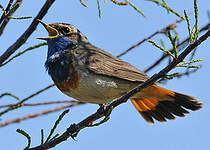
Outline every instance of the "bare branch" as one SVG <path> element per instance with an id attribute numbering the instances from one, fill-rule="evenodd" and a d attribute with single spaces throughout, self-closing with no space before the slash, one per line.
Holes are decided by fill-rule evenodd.
<path id="1" fill-rule="evenodd" d="M 18 102 L 17 105 L 20 104 L 24 103 L 24 102 L 33 97 L 43 92 L 44 91 L 45 91 L 50 88 L 56 85 L 54 84 L 50 84 L 52 85 L 49 85 L 46 87 L 40 90 L 25 98 Z"/>
<path id="2" fill-rule="evenodd" d="M 128 5 L 130 3 L 126 0 L 127 1 L 120 2 L 116 0 L 111 0 L 112 2 L 118 5 Z"/>
<path id="3" fill-rule="evenodd" d="M 69 103 L 75 102 L 75 100 L 58 100 L 56 101 L 43 102 L 37 103 L 23 103 L 22 106 L 36 106 L 45 105 L 54 104 Z M 17 105 L 18 104 L 7 104 L 5 105 L 0 105 L 0 108 L 9 107 L 13 107 Z"/>
<path id="4" fill-rule="evenodd" d="M 41 19 L 40 20 L 44 17 L 51 6 L 54 2 L 56 0 L 46 0 L 45 4 L 43 6 L 36 17 L 34 19 L 31 24 L 22 35 L 18 38 L 16 42 L 7 49 L 0 57 L 0 64 L 1 64 L 11 56 L 9 55 L 12 55 L 18 48 L 22 46 L 34 31 L 36 28 L 38 24 L 38 23 L 37 19 Z"/>
<path id="5" fill-rule="evenodd" d="M 33 118 L 44 115 L 54 112 L 59 111 L 63 109 L 79 105 L 84 104 L 86 104 L 78 101 L 76 101 L 70 104 L 65 105 L 57 107 L 43 111 L 31 114 L 24 116 L 14 119 L 6 121 L 0 124 L 0 127 L 2 127 L 6 126 L 10 124 L 17 123 L 21 122 L 21 121 Z"/>
<path id="6" fill-rule="evenodd" d="M 107 107 L 105 111 L 109 110 L 112 107 L 116 107 L 121 104 L 127 102 L 127 101 L 129 98 L 130 97 L 144 88 L 152 84 L 165 75 L 171 70 L 176 67 L 176 65 L 183 61 L 185 57 L 199 45 L 204 41 L 210 36 L 210 31 L 209 29 L 206 33 L 193 43 L 188 46 L 184 51 L 167 66 L 158 73 L 153 75 L 153 76 L 146 81 L 124 95 L 117 100 L 113 102 Z M 74 124 L 69 127 L 66 132 L 65 132 L 61 135 L 53 140 L 50 141 L 44 144 L 42 144 L 36 147 L 30 148 L 28 149 L 31 150 L 41 150 L 48 149 L 54 147 L 58 144 L 66 140 L 71 136 L 72 137 L 76 136 L 81 129 L 88 127 L 90 123 L 94 121 L 99 119 L 104 116 L 103 114 L 99 114 L 99 111 L 97 111 L 97 112 L 91 115 L 82 121 L 77 124 Z"/>
<path id="7" fill-rule="evenodd" d="M 146 41 L 150 39 L 156 35 L 162 33 L 166 33 L 166 32 L 175 28 L 177 23 L 179 23 L 184 20 L 176 20 L 176 21 L 170 24 L 166 27 L 162 28 L 163 29 L 158 30 L 149 36 L 140 41 L 136 44 L 132 46 L 118 55 L 116 56 L 119 57 L 120 57 L 126 54 L 133 49 L 139 46 Z"/>
<path id="8" fill-rule="evenodd" d="M 52 84 L 40 90 L 25 98 L 20 101 L 7 109 L 2 112 L 0 112 L 0 114 L 10 111 L 12 107 L 17 107 L 15 106 L 19 107 L 22 107 L 23 105 L 22 104 L 26 101 L 35 96 L 43 92 L 44 91 L 45 91 L 50 88 L 54 86 L 54 84 Z"/>

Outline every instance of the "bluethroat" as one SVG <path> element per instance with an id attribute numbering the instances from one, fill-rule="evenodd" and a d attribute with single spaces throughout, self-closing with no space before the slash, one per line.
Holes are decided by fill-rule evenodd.
<path id="1" fill-rule="evenodd" d="M 48 72 L 58 89 L 63 93 L 82 102 L 101 104 L 107 103 L 123 95 L 145 81 L 149 78 L 146 74 L 130 64 L 93 45 L 88 40 L 86 36 L 75 27 L 73 25 L 65 23 L 59 23 L 47 24 L 39 20 L 40 23 L 44 26 L 50 37 L 43 37 L 38 39 L 46 40 L 48 45 L 48 50 L 47 59 L 45 63 L 45 66 Z M 187 109 L 195 111 L 202 107 L 202 103 L 197 101 L 195 97 L 179 93 L 160 87 L 154 84 L 133 95 L 130 99 L 132 103 L 137 110 L 148 123 L 154 123 L 154 119 L 161 122 L 165 122 L 166 119 L 173 120 L 177 116 L 183 117 L 188 113 Z"/>

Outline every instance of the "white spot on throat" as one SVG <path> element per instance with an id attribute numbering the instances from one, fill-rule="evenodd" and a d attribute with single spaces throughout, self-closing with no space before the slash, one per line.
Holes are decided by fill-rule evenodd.
<path id="1" fill-rule="evenodd" d="M 52 60 L 56 59 L 56 58 L 60 57 L 60 54 L 56 53 L 50 56 L 51 61 Z"/>

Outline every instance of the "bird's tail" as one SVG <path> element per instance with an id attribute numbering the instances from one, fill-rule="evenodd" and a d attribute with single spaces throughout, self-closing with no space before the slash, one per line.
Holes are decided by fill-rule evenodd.
<path id="1" fill-rule="evenodd" d="M 148 123 L 154 123 L 154 122 L 153 118 L 161 122 L 165 122 L 167 120 L 165 119 L 174 120 L 175 116 L 184 117 L 186 113 L 187 114 L 189 113 L 186 109 L 192 110 L 194 111 L 198 110 L 202 107 L 202 103 L 197 101 L 198 100 L 194 97 L 187 95 L 171 91 L 160 87 L 156 85 L 152 85 L 147 88 L 144 89 L 144 93 L 148 91 L 152 98 L 143 98 L 139 97 L 131 98 L 131 101 L 137 110 Z"/>

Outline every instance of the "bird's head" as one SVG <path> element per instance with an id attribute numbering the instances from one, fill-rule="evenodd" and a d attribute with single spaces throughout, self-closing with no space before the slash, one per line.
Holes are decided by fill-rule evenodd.
<path id="1" fill-rule="evenodd" d="M 69 38 L 69 39 L 73 41 L 73 43 L 78 43 L 83 42 L 87 43 L 88 41 L 87 37 L 77 29 L 77 28 L 70 24 L 64 23 L 55 23 L 49 24 L 49 25 L 45 23 L 40 20 L 38 20 L 45 28 L 47 30 L 49 37 L 42 37 L 37 39 L 47 40 L 48 41 L 56 38 L 63 37 Z"/>
<path id="2" fill-rule="evenodd" d="M 53 58 L 53 62 L 55 59 L 59 59 L 58 55 L 59 56 L 66 51 L 71 50 L 71 49 L 79 44 L 84 44 L 88 43 L 88 40 L 77 28 L 70 24 L 62 23 L 53 23 L 48 25 L 40 20 L 36 20 L 38 21 L 42 24 L 47 31 L 49 36 L 47 37 L 41 37 L 37 39 L 39 39 L 47 41 L 48 47 L 48 54 L 47 59 L 49 59 Z"/>

